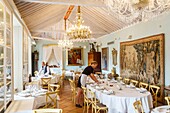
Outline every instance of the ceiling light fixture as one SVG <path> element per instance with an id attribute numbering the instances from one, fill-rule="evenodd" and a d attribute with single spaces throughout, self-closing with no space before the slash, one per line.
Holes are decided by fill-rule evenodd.
<path id="1" fill-rule="evenodd" d="M 85 26 L 83 25 L 84 21 L 82 17 L 81 18 L 80 6 L 78 6 L 78 11 L 76 17 L 75 25 L 71 25 L 73 26 L 71 27 L 67 30 L 67 36 L 69 36 L 71 40 L 78 41 L 82 41 L 82 40 L 86 41 L 87 39 L 87 41 L 91 39 L 91 33 L 92 33 L 89 26 Z"/>

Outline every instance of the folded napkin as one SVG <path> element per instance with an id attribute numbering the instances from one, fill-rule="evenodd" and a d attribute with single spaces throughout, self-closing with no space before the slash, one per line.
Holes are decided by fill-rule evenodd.
<path id="1" fill-rule="evenodd" d="M 130 85 L 131 88 L 135 88 L 134 84 L 132 82 Z"/>
<path id="2" fill-rule="evenodd" d="M 114 91 L 112 90 L 104 90 L 103 93 L 110 95 L 110 94 L 114 94 Z"/>
<path id="3" fill-rule="evenodd" d="M 111 92 L 107 90 L 104 90 L 103 93 L 108 94 L 108 95 L 112 93 Z"/>
<path id="4" fill-rule="evenodd" d="M 143 93 L 147 91 L 147 89 L 143 88 L 136 88 L 136 90 L 137 90 L 141 93 Z"/>
<path id="5" fill-rule="evenodd" d="M 130 85 L 126 85 L 127 88 L 130 88 Z"/>
<path id="6" fill-rule="evenodd" d="M 96 85 L 94 84 L 90 84 L 91 87 L 94 87 Z"/>
<path id="7" fill-rule="evenodd" d="M 140 92 L 142 93 L 147 91 L 148 90 L 144 88 L 140 88 Z"/>
<path id="8" fill-rule="evenodd" d="M 96 86 L 96 89 L 100 90 L 105 88 L 102 86 Z"/>
<path id="9" fill-rule="evenodd" d="M 41 92 L 47 92 L 49 90 L 45 89 L 40 89 Z"/>
<path id="10" fill-rule="evenodd" d="M 117 83 L 117 81 L 113 79 L 112 79 L 111 83 Z"/>
<path id="11" fill-rule="evenodd" d="M 124 85 L 125 83 L 122 81 L 120 81 L 120 84 Z"/>
<path id="12" fill-rule="evenodd" d="M 18 93 L 18 95 L 22 97 L 26 97 L 30 96 L 30 93 Z"/>
<path id="13" fill-rule="evenodd" d="M 123 89 L 118 85 L 116 85 L 117 89 L 119 90 Z"/>

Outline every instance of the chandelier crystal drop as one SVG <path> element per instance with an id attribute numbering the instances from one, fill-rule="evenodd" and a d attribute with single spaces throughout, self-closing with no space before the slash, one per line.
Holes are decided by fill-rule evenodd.
<path id="1" fill-rule="evenodd" d="M 92 31 L 91 33 L 91 31 L 89 26 L 85 26 L 83 25 L 84 21 L 82 17 L 81 18 L 80 6 L 78 6 L 78 11 L 76 17 L 75 25 L 71 25 L 73 26 L 71 27 L 67 30 L 67 36 L 71 37 L 69 38 L 74 40 L 76 40 L 74 39 L 81 41 L 79 40 L 85 39 L 86 40 L 90 39 Z"/>
<path id="2" fill-rule="evenodd" d="M 117 15 L 115 16 L 117 17 L 124 22 L 130 23 L 134 23 L 142 21 L 146 21 L 152 18 L 169 11 L 170 9 L 170 0 L 104 0 L 104 2 L 110 11 Z"/>

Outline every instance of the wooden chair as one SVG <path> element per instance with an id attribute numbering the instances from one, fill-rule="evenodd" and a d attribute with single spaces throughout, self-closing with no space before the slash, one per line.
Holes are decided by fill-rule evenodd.
<path id="1" fill-rule="evenodd" d="M 76 89 L 75 82 L 73 80 L 69 79 L 70 84 L 71 88 L 71 92 L 73 92 L 71 94 L 72 100 L 74 103 L 75 104 L 76 91 Z"/>
<path id="2" fill-rule="evenodd" d="M 115 78 L 117 79 L 116 80 L 120 81 L 124 79 L 120 76 Z"/>
<path id="3" fill-rule="evenodd" d="M 123 81 L 125 84 L 129 84 L 130 80 L 131 79 L 125 78 L 124 77 Z"/>
<path id="4" fill-rule="evenodd" d="M 33 113 L 62 113 L 62 109 L 35 109 L 37 110 L 33 110 Z"/>
<path id="5" fill-rule="evenodd" d="M 45 108 L 59 108 L 57 101 L 57 100 L 59 96 L 59 91 L 56 91 L 52 92 L 47 92 L 46 95 L 46 103 Z"/>
<path id="6" fill-rule="evenodd" d="M 140 82 L 139 85 L 140 89 L 141 88 L 149 89 L 148 88 L 149 85 L 146 83 Z"/>
<path id="7" fill-rule="evenodd" d="M 93 113 L 93 108 L 95 111 L 95 113 L 100 113 L 100 111 L 104 111 L 106 113 L 108 112 L 108 108 L 106 107 L 107 106 L 100 103 L 98 103 L 94 92 L 93 92 L 89 89 L 87 89 L 87 92 L 91 95 L 89 96 L 92 102 L 92 113 Z"/>
<path id="8" fill-rule="evenodd" d="M 60 90 L 60 85 L 56 84 L 48 84 L 48 91 L 51 92 L 52 90 L 52 92 Z"/>
<path id="9" fill-rule="evenodd" d="M 50 76 L 49 78 L 41 78 L 41 84 L 43 89 L 48 89 L 48 84 L 49 84 L 51 80 Z"/>
<path id="10" fill-rule="evenodd" d="M 64 86 L 64 81 L 65 75 L 61 75 L 63 76 L 60 76 L 58 84 L 61 85 L 59 86 L 63 88 Z"/>
<path id="11" fill-rule="evenodd" d="M 166 100 L 168 105 L 170 105 L 170 97 L 165 97 L 165 101 Z"/>
<path id="12" fill-rule="evenodd" d="M 131 82 L 136 88 L 138 85 L 138 81 L 134 80 L 130 80 L 130 84 Z"/>
<path id="13" fill-rule="evenodd" d="M 133 105 L 136 112 L 137 113 L 144 113 L 144 111 L 141 101 L 140 100 L 135 102 L 134 101 Z"/>
<path id="14" fill-rule="evenodd" d="M 87 105 L 87 113 L 88 113 L 88 111 L 90 107 L 92 104 L 91 98 L 90 100 L 87 96 L 87 91 L 86 87 L 84 87 L 82 86 L 84 97 L 84 106 L 83 113 L 85 112 L 86 107 Z"/>
<path id="15" fill-rule="evenodd" d="M 149 85 L 149 90 L 152 95 L 153 100 L 153 104 L 156 108 L 157 106 L 157 96 L 160 89 L 160 87 L 158 86 L 153 85 Z"/>

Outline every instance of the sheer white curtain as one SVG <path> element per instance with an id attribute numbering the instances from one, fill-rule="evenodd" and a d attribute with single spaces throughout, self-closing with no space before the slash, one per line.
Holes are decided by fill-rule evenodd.
<path id="1" fill-rule="evenodd" d="M 55 58 L 57 62 L 57 65 L 62 66 L 62 48 L 61 47 L 53 46 L 53 50 Z"/>
<path id="2" fill-rule="evenodd" d="M 43 61 L 48 62 L 52 53 L 52 46 L 44 46 L 43 49 Z"/>
<path id="3" fill-rule="evenodd" d="M 56 65 L 61 67 L 62 65 L 62 48 L 61 48 L 57 46 L 44 46 L 43 49 L 43 59 L 45 62 L 49 62 L 50 65 Z M 55 56 L 50 56 L 53 55 Z"/>

